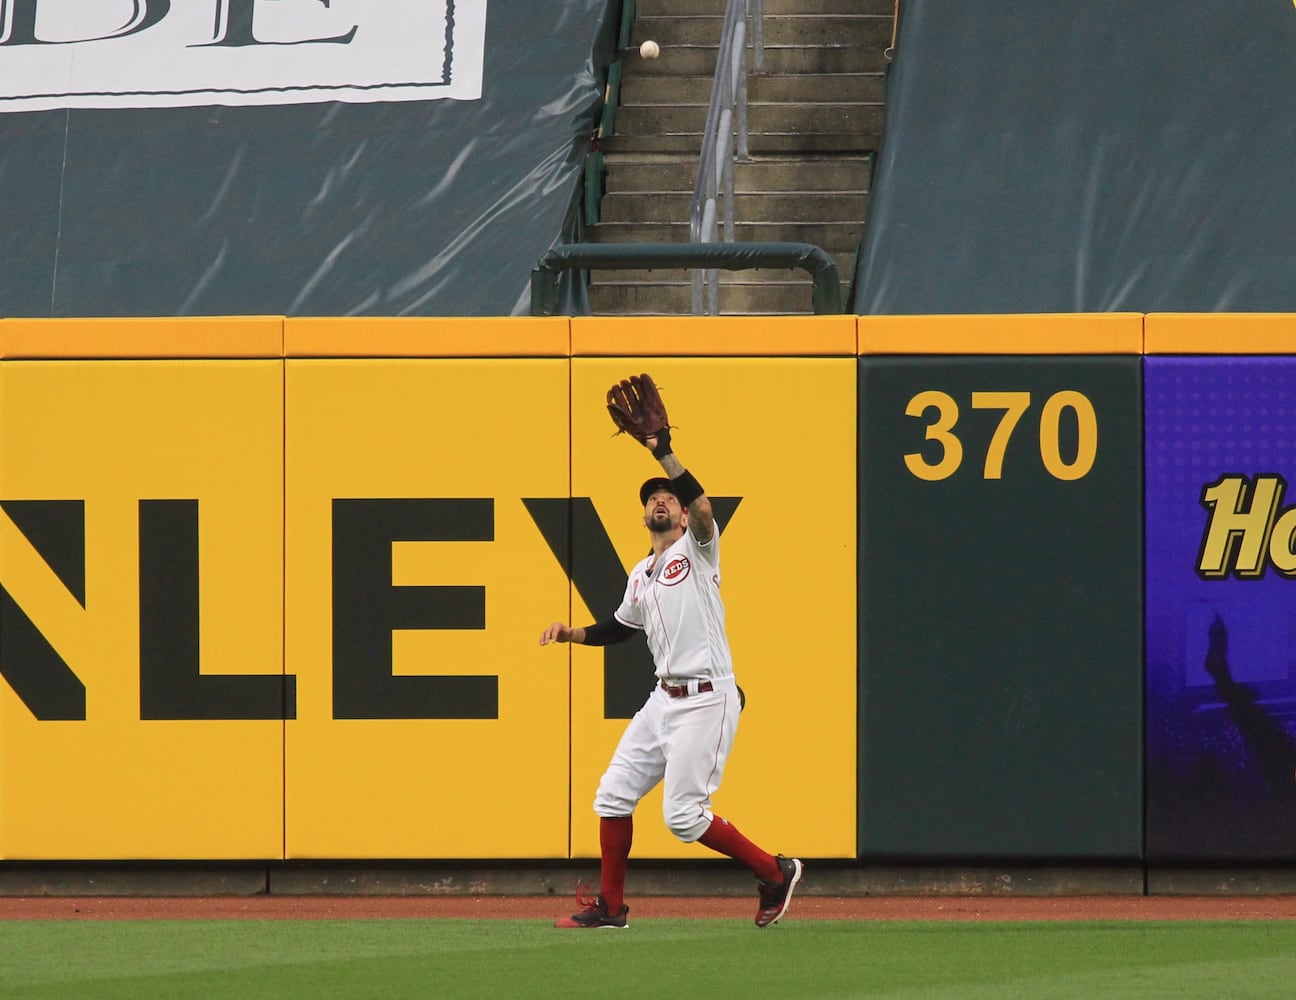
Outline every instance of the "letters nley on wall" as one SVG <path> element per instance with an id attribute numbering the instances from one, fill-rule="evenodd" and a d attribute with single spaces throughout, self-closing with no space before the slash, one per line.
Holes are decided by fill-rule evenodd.
<path id="1" fill-rule="evenodd" d="M 590 620 L 608 613 L 644 543 L 636 491 L 651 457 L 611 436 L 601 393 L 642 359 L 201 357 L 190 360 L 18 360 L 0 335 L 0 818 L 0 859 L 562 857 L 588 849 L 571 839 L 573 810 L 584 818 L 589 804 L 569 788 L 597 783 L 572 762 L 603 759 L 653 679 L 639 644 L 555 653 L 536 644 L 538 629 L 556 617 Z M 726 799 L 776 836 L 830 856 L 854 850 L 854 643 L 827 636 L 807 653 L 823 664 L 832 706 L 780 703 L 775 692 L 805 640 L 765 627 L 781 613 L 853 618 L 854 359 L 673 359 L 654 362 L 676 395 L 726 534 L 732 630 L 747 692 L 763 701 L 743 719 L 752 780 L 727 786 Z M 767 485 L 766 462 L 792 462 L 809 434 L 835 457 L 806 473 L 838 545 L 781 553 L 773 580 L 755 527 L 786 515 L 786 494 Z M 760 457 L 708 429 L 717 418 L 714 382 L 719 373 L 748 392 L 792 394 L 794 415 L 762 439 Z M 776 764 L 813 772 L 811 793 L 832 805 L 812 820 L 771 803 L 758 777 Z M 449 810 L 479 817 L 471 830 L 447 820 Z M 514 411 L 528 413 L 528 433 L 519 434 Z M 810 578 L 832 582 L 822 593 L 800 583 Z M 652 852 L 685 848 L 646 842 Z"/>

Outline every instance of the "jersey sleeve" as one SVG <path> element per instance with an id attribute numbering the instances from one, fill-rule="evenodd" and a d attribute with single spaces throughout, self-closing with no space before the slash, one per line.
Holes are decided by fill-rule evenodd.
<path id="1" fill-rule="evenodd" d="M 718 524 L 714 524 L 712 536 L 706 543 L 699 542 L 690 532 L 686 532 L 688 550 L 699 559 L 714 568 L 718 568 L 719 560 L 720 529 Z"/>
<path id="2" fill-rule="evenodd" d="M 629 577 L 622 601 L 614 613 L 614 618 L 624 625 L 642 631 L 645 627 L 637 604 L 634 600 L 634 592 L 639 575 L 639 568 L 637 565 Z"/>

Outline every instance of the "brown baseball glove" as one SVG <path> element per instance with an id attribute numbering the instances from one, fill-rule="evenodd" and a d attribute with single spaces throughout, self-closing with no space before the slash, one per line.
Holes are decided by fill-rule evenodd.
<path id="1" fill-rule="evenodd" d="M 665 406 L 652 377 L 645 373 L 624 379 L 610 388 L 607 393 L 607 409 L 619 433 L 627 433 L 646 446 L 650 437 L 669 438 L 669 420 Z"/>

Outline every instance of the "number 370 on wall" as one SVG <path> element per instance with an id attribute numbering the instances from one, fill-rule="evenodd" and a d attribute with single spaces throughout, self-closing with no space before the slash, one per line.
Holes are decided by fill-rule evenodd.
<path id="1" fill-rule="evenodd" d="M 1096 457 L 1098 438 L 1097 419 L 1092 402 L 1081 392 L 1067 390 L 1054 393 L 1044 402 L 1038 421 L 1039 454 L 1048 473 L 1058 480 L 1073 481 L 1082 478 L 1091 470 Z M 929 481 L 939 481 L 952 476 L 962 464 L 964 456 L 963 443 L 956 430 L 960 416 L 959 405 L 951 395 L 938 390 L 925 390 L 909 399 L 905 412 L 907 416 L 927 419 L 926 440 L 938 442 L 940 449 L 939 461 L 928 461 L 920 451 L 904 454 L 905 465 L 915 477 Z M 1002 414 L 986 451 L 983 469 L 984 479 L 1001 479 L 1004 457 L 1014 432 L 1031 407 L 1031 393 L 1024 391 L 982 392 L 971 393 L 972 410 L 1001 410 Z M 1062 454 L 1061 428 L 1064 416 L 1074 421 L 1075 431 L 1074 455 L 1067 457 Z"/>

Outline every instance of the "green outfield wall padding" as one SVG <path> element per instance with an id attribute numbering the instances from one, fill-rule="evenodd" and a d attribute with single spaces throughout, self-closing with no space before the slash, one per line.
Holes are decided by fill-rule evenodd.
<path id="1" fill-rule="evenodd" d="M 985 859 L 1135 860 L 1142 854 L 1142 636 L 1141 381 L 1139 357 L 871 357 L 861 360 L 859 439 L 860 855 L 866 859 L 936 861 Z"/>

